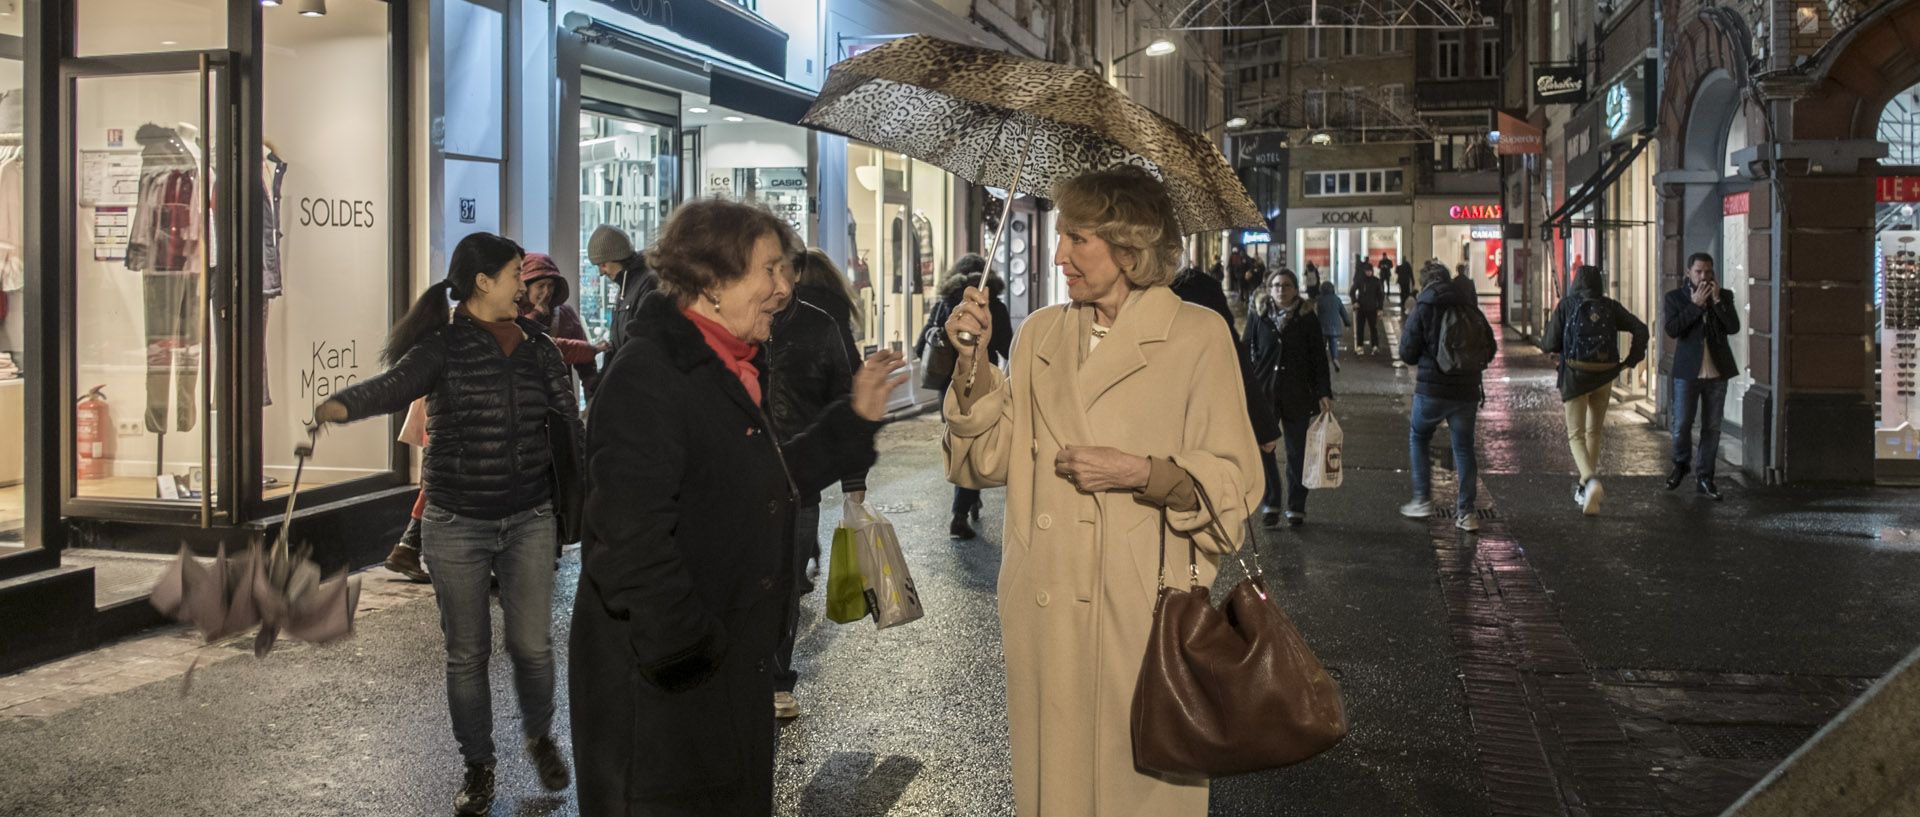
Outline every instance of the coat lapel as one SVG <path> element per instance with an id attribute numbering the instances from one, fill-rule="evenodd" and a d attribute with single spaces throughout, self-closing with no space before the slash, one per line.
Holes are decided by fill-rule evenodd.
<path id="1" fill-rule="evenodd" d="M 1146 366 L 1145 344 L 1165 342 L 1181 302 L 1167 287 L 1152 287 L 1138 294 L 1123 308 L 1108 335 L 1088 357 L 1077 378 L 1081 410 L 1087 410 L 1112 388 Z"/>
<path id="2" fill-rule="evenodd" d="M 1035 373 L 1032 380 L 1039 418 L 1061 445 L 1089 445 L 1093 439 L 1086 421 L 1077 385 L 1079 308 L 1075 306 L 1068 306 L 1037 345 L 1036 358 L 1043 368 Z"/>

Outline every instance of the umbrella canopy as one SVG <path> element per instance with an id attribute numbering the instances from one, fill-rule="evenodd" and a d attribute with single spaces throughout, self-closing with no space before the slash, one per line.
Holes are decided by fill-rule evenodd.
<path id="1" fill-rule="evenodd" d="M 1218 148 L 1197 134 L 1140 105 L 1090 71 L 915 34 L 833 65 L 819 97 L 801 122 L 934 164 L 974 183 L 1050 198 L 1055 182 L 1121 164 L 1138 165 L 1162 180 L 1170 191 L 1182 231 L 1190 233 L 1236 228 L 1266 229 L 1267 224 Z"/>

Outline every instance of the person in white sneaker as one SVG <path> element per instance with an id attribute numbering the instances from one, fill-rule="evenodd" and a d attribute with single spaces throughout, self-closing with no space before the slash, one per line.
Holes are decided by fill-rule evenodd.
<path id="1" fill-rule="evenodd" d="M 1457 501 L 1456 525 L 1464 530 L 1477 530 L 1478 524 L 1473 508 L 1477 493 L 1477 462 L 1473 445 L 1478 406 L 1482 398 L 1482 373 L 1477 370 L 1451 374 L 1441 371 L 1438 359 L 1440 326 L 1446 310 L 1479 308 L 1465 289 L 1455 285 L 1444 265 L 1429 264 L 1421 276 L 1426 285 L 1420 294 L 1400 342 L 1400 360 L 1419 369 L 1410 420 L 1409 451 L 1414 497 L 1399 509 L 1403 517 L 1424 518 L 1432 513 L 1430 443 L 1442 420 L 1448 424 L 1459 483 Z"/>
<path id="2" fill-rule="evenodd" d="M 1649 328 L 1640 318 L 1606 295 L 1602 270 L 1586 264 L 1577 270 L 1571 287 L 1556 308 L 1543 334 L 1540 349 L 1554 356 L 1558 364 L 1558 386 L 1563 402 L 1567 437 L 1580 478 L 1574 490 L 1574 501 L 1586 515 L 1597 515 L 1603 491 L 1599 478 L 1601 445 L 1613 384 L 1620 373 L 1631 369 L 1644 359 L 1649 341 Z M 1619 352 L 1618 334 L 1624 332 L 1632 336 L 1629 351 L 1623 359 Z"/>

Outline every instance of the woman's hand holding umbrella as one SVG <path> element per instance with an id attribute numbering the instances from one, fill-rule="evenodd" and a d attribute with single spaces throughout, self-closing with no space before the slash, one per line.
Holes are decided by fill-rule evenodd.
<path id="1" fill-rule="evenodd" d="M 960 351 L 964 363 L 969 369 L 977 351 L 987 347 L 992 333 L 992 322 L 988 304 L 988 294 L 983 287 L 969 287 L 964 291 L 961 304 L 952 311 L 944 325 L 944 329 L 951 344 Z"/>
<path id="2" fill-rule="evenodd" d="M 908 380 L 908 374 L 894 374 L 904 368 L 904 354 L 891 350 L 880 352 L 868 357 L 853 378 L 851 388 L 851 405 L 856 414 L 871 422 L 877 422 L 884 418 L 887 404 L 893 391 Z"/>

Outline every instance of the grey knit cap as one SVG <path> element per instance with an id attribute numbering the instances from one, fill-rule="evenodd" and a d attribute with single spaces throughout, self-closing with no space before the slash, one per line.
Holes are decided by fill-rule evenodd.
<path id="1" fill-rule="evenodd" d="M 622 261 L 634 255 L 634 249 L 628 236 L 621 230 L 610 225 L 600 225 L 591 236 L 588 245 L 588 258 L 591 263 L 601 264 L 613 261 Z"/>

